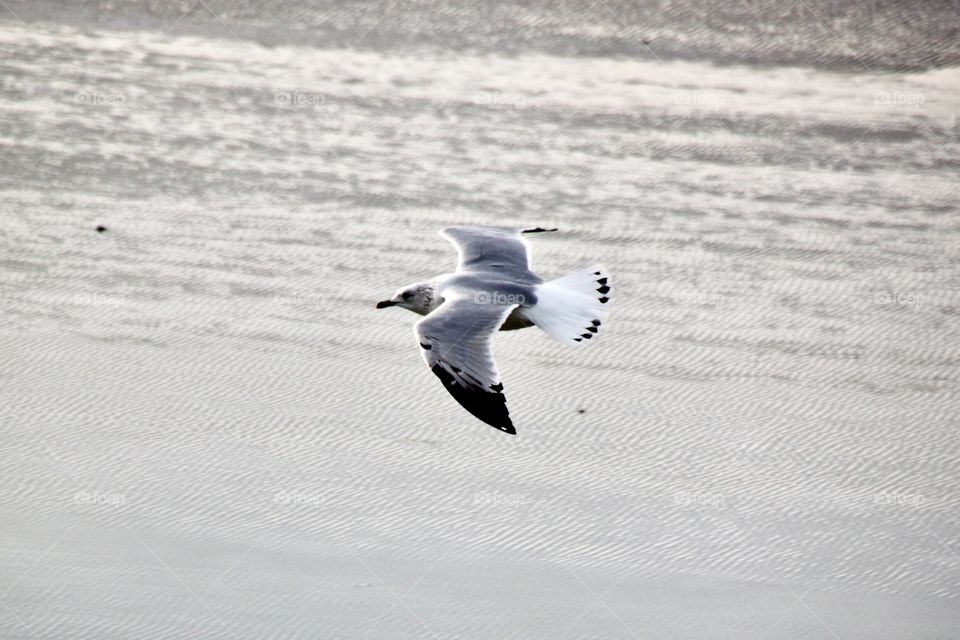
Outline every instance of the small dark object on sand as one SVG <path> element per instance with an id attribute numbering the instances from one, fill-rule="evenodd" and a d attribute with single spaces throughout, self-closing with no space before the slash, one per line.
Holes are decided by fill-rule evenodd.
<path id="1" fill-rule="evenodd" d="M 96 228 L 96 230 L 98 233 L 102 233 L 108 230 L 107 229 L 106 227 L 102 225 L 98 225 Z"/>
<path id="2" fill-rule="evenodd" d="M 579 409 L 576 411 L 580 414 L 584 414 L 586 413 L 585 409 L 581 409 L 583 408 Z"/>

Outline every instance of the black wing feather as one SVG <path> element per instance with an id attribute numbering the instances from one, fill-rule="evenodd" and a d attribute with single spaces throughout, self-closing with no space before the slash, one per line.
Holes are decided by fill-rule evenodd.
<path id="1" fill-rule="evenodd" d="M 505 397 L 502 391 L 485 391 L 475 386 L 462 384 L 453 374 L 444 367 L 443 363 L 439 363 L 430 368 L 433 372 L 442 382 L 446 389 L 454 399 L 470 413 L 485 423 L 507 433 L 515 435 L 516 431 L 510 419 Z M 503 385 L 498 385 L 501 390 Z"/>

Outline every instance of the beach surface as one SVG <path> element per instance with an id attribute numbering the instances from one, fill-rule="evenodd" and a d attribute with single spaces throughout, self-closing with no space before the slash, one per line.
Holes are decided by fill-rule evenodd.
<path id="1" fill-rule="evenodd" d="M 11 4 L 0 12 L 0 292 L 0 638 L 618 638 L 949 639 L 960 625 L 960 220 L 958 213 L 960 74 L 951 47 L 862 49 L 843 21 L 824 20 L 843 45 L 816 55 L 753 35 L 759 54 L 742 43 L 677 52 L 599 51 L 589 26 L 530 7 L 526 39 L 475 31 L 451 18 L 437 40 L 426 27 L 444 20 L 422 8 L 338 27 L 347 12 L 311 15 L 289 39 L 260 7 L 244 15 L 176 13 L 173 3 L 101 5 Z M 458 407 L 423 363 L 411 331 L 414 314 L 373 306 L 402 285 L 453 269 L 456 253 L 436 230 L 465 223 L 560 227 L 533 239 L 534 269 L 549 279 L 599 261 L 612 273 L 617 295 L 607 333 L 586 348 L 568 348 L 534 329 L 500 334 L 494 347 L 518 436 L 491 430 Z M 549 34 L 571 31 L 569 52 Z M 685 33 L 663 18 L 655 33 Z"/>

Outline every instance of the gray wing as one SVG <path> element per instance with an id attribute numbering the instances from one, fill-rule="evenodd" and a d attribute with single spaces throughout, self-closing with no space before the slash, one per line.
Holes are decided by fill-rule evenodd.
<path id="1" fill-rule="evenodd" d="M 468 292 L 460 296 L 451 297 L 414 326 L 424 360 L 448 391 L 463 407 L 480 420 L 502 431 L 512 434 L 516 433 L 509 415 L 501 381 L 493 358 L 492 339 L 509 314 L 518 305 L 499 305 L 476 302 Z"/>
<path id="2" fill-rule="evenodd" d="M 557 229 L 544 229 L 539 227 L 531 229 L 471 226 L 456 226 L 443 229 L 439 233 L 455 245 L 459 254 L 458 271 L 502 271 L 518 279 L 537 278 L 531 272 L 532 265 L 529 245 L 521 234 L 539 232 L 553 231 Z"/>

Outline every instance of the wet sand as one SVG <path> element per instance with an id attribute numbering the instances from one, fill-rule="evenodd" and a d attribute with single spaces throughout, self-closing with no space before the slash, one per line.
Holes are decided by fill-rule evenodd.
<path id="1" fill-rule="evenodd" d="M 708 61 L 458 50 L 437 46 L 275 46 L 186 26 L 160 30 L 131 21 L 118 28 L 106 24 L 0 21 L 2 64 L 0 283 L 5 298 L 0 320 L 0 638 L 951 638 L 960 622 L 960 524 L 958 520 L 960 229 L 956 211 L 958 68 L 882 73 L 813 66 L 715 65 Z M 372 308 L 400 285 L 452 269 L 456 254 L 435 230 L 456 223 L 551 225 L 562 232 L 534 240 L 535 268 L 551 278 L 600 260 L 614 275 L 618 295 L 608 334 L 586 349 L 569 349 L 533 329 L 498 335 L 495 349 L 518 434 L 511 438 L 477 422 L 456 405 L 422 363 L 411 334 L 412 313 Z"/>

